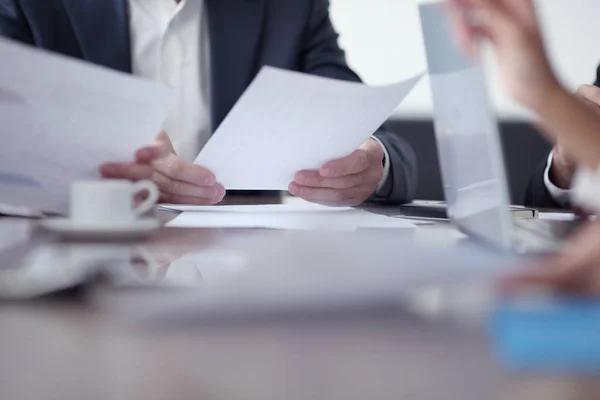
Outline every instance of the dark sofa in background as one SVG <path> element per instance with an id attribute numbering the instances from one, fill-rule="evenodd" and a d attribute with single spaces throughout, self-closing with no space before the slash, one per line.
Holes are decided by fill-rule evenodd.
<path id="1" fill-rule="evenodd" d="M 500 127 L 508 179 L 511 192 L 511 199 L 513 204 L 523 204 L 527 186 L 532 175 L 544 157 L 548 156 L 551 146 L 536 130 L 531 124 L 520 122 L 501 122 Z M 419 163 L 419 187 L 417 199 L 442 200 L 443 196 L 436 145 L 433 129 L 433 122 L 429 120 L 404 120 L 396 119 L 391 121 L 394 131 L 398 132 L 411 144 L 418 155 Z"/>

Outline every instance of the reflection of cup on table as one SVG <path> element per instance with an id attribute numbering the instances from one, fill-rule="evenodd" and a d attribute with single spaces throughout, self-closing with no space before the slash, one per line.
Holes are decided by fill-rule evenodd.
<path id="1" fill-rule="evenodd" d="M 137 247 L 114 245 L 85 245 L 75 244 L 67 247 L 66 256 L 67 265 L 71 268 L 84 270 L 90 273 L 96 273 L 105 272 L 110 274 L 110 278 L 115 279 L 117 283 L 134 283 L 152 281 L 157 274 L 158 267 L 151 254 L 142 248 Z"/>
<path id="2" fill-rule="evenodd" d="M 76 182 L 72 185 L 70 197 L 70 217 L 72 221 L 83 224 L 106 224 L 117 225 L 130 224 L 143 214 L 150 210 L 159 198 L 159 191 L 156 185 L 151 181 L 147 180 L 134 183 L 124 180 L 100 180 L 96 181 L 84 181 Z M 135 196 L 145 191 L 149 192 L 146 199 L 134 208 Z"/>

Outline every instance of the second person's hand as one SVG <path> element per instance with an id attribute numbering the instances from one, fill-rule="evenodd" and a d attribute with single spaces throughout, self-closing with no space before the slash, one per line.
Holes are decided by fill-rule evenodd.
<path id="1" fill-rule="evenodd" d="M 160 201 L 164 203 L 202 205 L 209 205 L 221 202 L 226 194 L 224 187 L 218 183 L 213 173 L 206 168 L 187 162 L 176 155 L 170 139 L 165 132 L 161 132 L 154 146 L 161 155 L 154 159 L 147 165 L 139 162 L 135 164 L 122 164 L 116 163 L 104 164 L 101 168 L 101 173 L 105 178 L 137 180 L 148 178 L 147 176 L 140 176 L 141 172 L 147 173 L 148 166 L 152 167 L 151 178 L 160 189 Z"/>
<path id="2" fill-rule="evenodd" d="M 571 189 L 573 179 L 578 167 L 577 162 L 561 144 L 560 139 L 555 147 L 552 162 L 552 167 L 550 171 L 552 182 L 558 187 L 565 190 Z M 577 98 L 600 115 L 600 88 L 593 85 L 581 85 L 575 94 Z"/>
<path id="3" fill-rule="evenodd" d="M 538 265 L 509 278 L 502 283 L 502 289 L 509 294 L 527 291 L 533 288 L 543 288 L 554 292 L 596 297 L 600 296 L 600 222 L 594 221 L 585 226 L 567 242 L 562 252 L 552 258 L 541 261 Z"/>
<path id="4" fill-rule="evenodd" d="M 551 68 L 545 49 L 533 0 L 447 0 L 451 24 L 463 50 L 474 57 L 478 57 L 479 39 L 485 38 L 491 42 L 504 83 L 513 98 L 523 105 L 535 111 L 546 103 L 549 97 L 562 90 Z M 479 18 L 468 18 L 474 15 Z"/>

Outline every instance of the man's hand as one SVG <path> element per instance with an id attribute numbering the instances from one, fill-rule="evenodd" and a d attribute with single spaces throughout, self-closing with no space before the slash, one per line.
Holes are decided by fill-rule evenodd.
<path id="1" fill-rule="evenodd" d="M 545 104 L 549 95 L 561 89 L 557 79 L 553 72 L 547 57 L 539 24 L 534 5 L 534 0 L 447 0 L 451 25 L 454 29 L 455 35 L 464 51 L 474 57 L 478 56 L 480 39 L 488 39 L 493 47 L 499 69 L 505 85 L 513 98 L 526 107 L 536 110 Z"/>
<path id="2" fill-rule="evenodd" d="M 510 278 L 503 282 L 503 289 L 507 292 L 516 292 L 533 287 L 537 288 L 542 287 L 556 292 L 583 295 L 600 296 L 600 222 L 596 221 L 586 226 L 568 242 L 560 255 L 540 263 L 537 267 Z"/>
<path id="3" fill-rule="evenodd" d="M 161 132 L 154 146 L 141 149 L 136 154 L 136 162 L 117 164 L 113 163 L 105 164 L 101 167 L 101 173 L 106 178 L 135 180 L 151 179 L 156 183 L 161 192 L 160 201 L 166 203 L 204 205 L 216 204 L 225 197 L 225 189 L 216 180 L 215 176 L 207 169 L 184 161 L 176 155 L 167 133 Z"/>
<path id="4" fill-rule="evenodd" d="M 560 142 L 555 146 L 550 175 L 551 181 L 558 187 L 565 190 L 570 189 L 572 185 L 572 181 L 577 169 L 577 163 L 566 151 Z M 600 114 L 600 88 L 592 85 L 581 85 L 575 95 L 583 102 Z M 600 127 L 599 132 L 600 135 Z"/>
<path id="5" fill-rule="evenodd" d="M 348 157 L 327 163 L 318 171 L 301 171 L 296 175 L 295 180 L 288 186 L 291 194 L 312 202 L 330 206 L 355 206 L 361 204 L 373 195 L 383 176 L 383 162 L 384 152 L 380 144 L 373 139 L 369 139 L 357 150 Z"/>

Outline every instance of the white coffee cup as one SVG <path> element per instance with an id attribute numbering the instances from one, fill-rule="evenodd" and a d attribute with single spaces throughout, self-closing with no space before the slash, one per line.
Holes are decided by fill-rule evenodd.
<path id="1" fill-rule="evenodd" d="M 152 181 L 146 180 L 133 183 L 126 180 L 96 180 L 94 181 L 79 181 L 72 184 L 70 196 L 70 218 L 77 223 L 92 224 L 126 224 L 135 221 L 138 217 L 152 208 L 159 198 L 159 189 Z M 144 190 L 148 191 L 148 197 L 134 209 L 134 203 L 136 195 Z"/>

